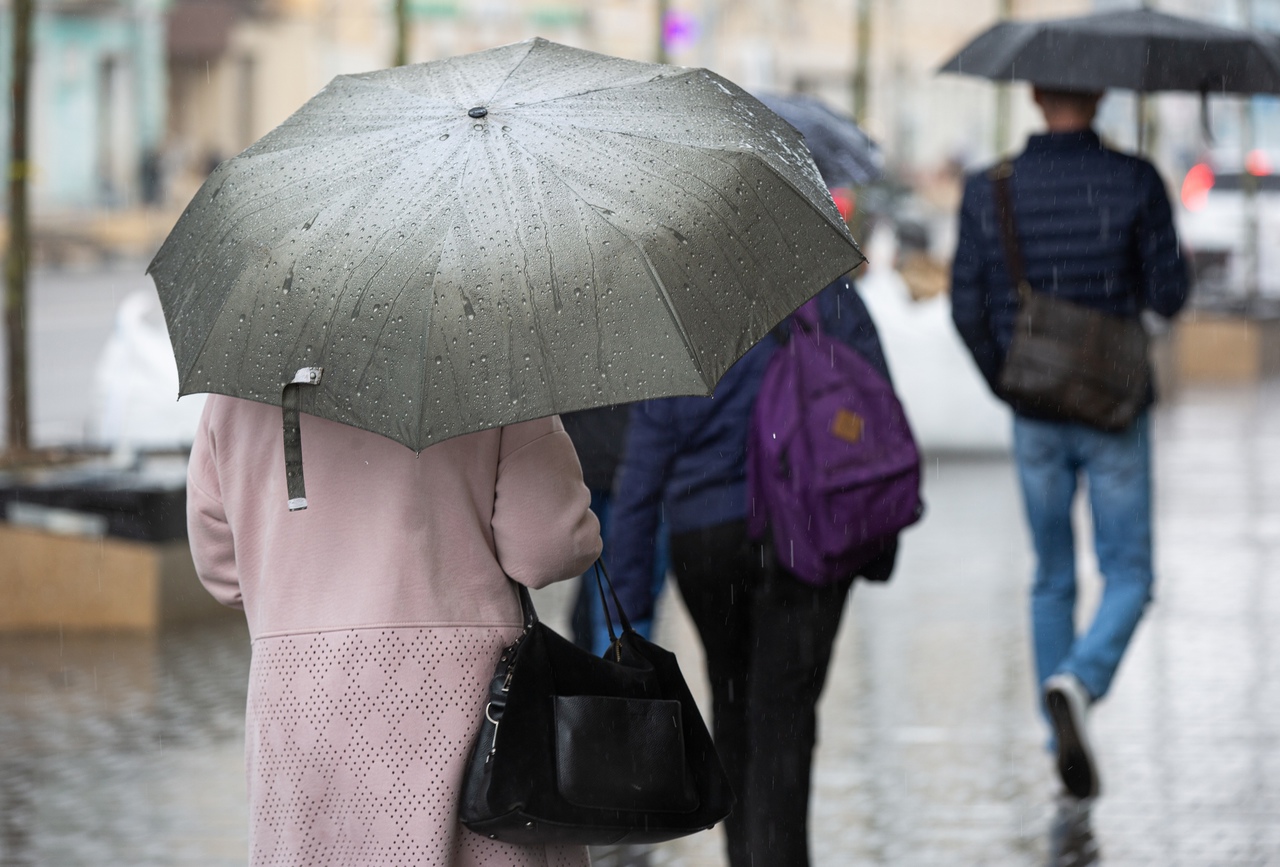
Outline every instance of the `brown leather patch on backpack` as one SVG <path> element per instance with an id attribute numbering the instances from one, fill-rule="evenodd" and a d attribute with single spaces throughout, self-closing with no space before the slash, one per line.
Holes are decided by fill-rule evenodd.
<path id="1" fill-rule="evenodd" d="M 846 409 L 840 409 L 835 416 L 830 429 L 832 434 L 850 443 L 857 443 L 861 441 L 864 429 L 864 418 L 858 414 Z"/>

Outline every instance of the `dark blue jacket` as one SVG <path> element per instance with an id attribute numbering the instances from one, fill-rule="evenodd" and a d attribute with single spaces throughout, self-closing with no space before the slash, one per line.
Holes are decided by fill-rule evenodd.
<path id="1" fill-rule="evenodd" d="M 1189 288 L 1187 269 L 1179 250 L 1167 194 L 1155 167 L 1145 160 L 1106 148 L 1093 130 L 1030 136 L 1025 151 L 1014 160 L 1011 193 L 1015 223 L 1028 280 L 1033 289 L 1119 316 L 1137 316 L 1144 306 L 1167 318 L 1177 313 L 1186 301 Z M 951 302 L 953 321 L 993 391 L 1012 336 L 1018 298 L 1006 268 L 992 182 L 985 171 L 968 178 L 961 207 L 957 247 L 952 270 Z"/>
<path id="2" fill-rule="evenodd" d="M 641 402 L 632 406 L 626 446 L 615 487 L 610 530 L 611 576 L 627 613 L 636 619 L 652 615 L 652 602 L 649 591 L 653 569 L 654 539 L 661 507 L 672 535 L 746 518 L 746 440 L 752 407 L 769 361 L 781 335 L 770 334 L 739 359 L 719 381 L 712 397 L 676 397 Z M 851 281 L 845 276 L 822 290 L 818 303 L 826 331 L 849 344 L 888 379 L 889 373 L 872 319 Z"/>

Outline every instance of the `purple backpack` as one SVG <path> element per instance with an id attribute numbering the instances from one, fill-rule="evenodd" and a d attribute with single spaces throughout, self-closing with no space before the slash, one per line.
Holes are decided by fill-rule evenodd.
<path id="1" fill-rule="evenodd" d="M 917 521 L 922 513 L 919 454 L 904 411 L 889 382 L 856 351 L 838 339 L 822 335 L 816 297 L 792 314 L 790 339 L 770 359 L 753 409 L 747 443 L 748 527 L 751 536 L 760 540 L 770 528 L 778 563 L 804 582 L 820 586 L 855 572 L 883 552 L 901 530 Z"/>

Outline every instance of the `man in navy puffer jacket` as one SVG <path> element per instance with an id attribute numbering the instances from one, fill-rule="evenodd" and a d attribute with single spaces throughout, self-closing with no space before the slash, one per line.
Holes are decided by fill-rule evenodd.
<path id="1" fill-rule="evenodd" d="M 1128 429 L 1112 434 L 1077 423 L 1014 414 L 1014 450 L 1037 559 L 1031 606 L 1035 663 L 1045 711 L 1053 729 L 1058 771 L 1069 797 L 1086 801 L 1100 793 L 1099 779 L 1085 725 L 1087 708 L 1106 694 L 1124 652 L 1150 598 L 1152 584 L 1150 448 L 1149 412 L 1144 411 Z M 1188 274 L 1180 254 L 1165 187 L 1150 162 L 1106 148 L 1091 127 L 1100 94 L 1065 93 L 1036 88 L 1033 94 L 1046 119 L 1048 134 L 1031 136 L 1024 152 L 1012 161 L 1011 198 L 1018 242 L 1031 289 L 1117 316 L 1137 317 L 1144 308 L 1166 317 L 1176 315 L 1188 296 Z M 963 198 L 957 249 L 952 272 L 952 316 L 976 363 L 998 397 L 1000 371 L 1012 338 L 1018 299 L 1006 266 L 992 180 L 985 171 L 969 178 Z M 1098 562 L 1106 583 L 1101 603 L 1090 624 L 1078 631 L 1075 624 L 1076 572 L 1071 512 L 1080 474 L 1087 478 Z"/>
<path id="2" fill-rule="evenodd" d="M 714 739 L 739 802 L 726 823 L 730 867 L 808 864 L 807 819 L 812 754 L 816 733 L 815 711 L 852 576 L 820 589 L 790 577 L 766 560 L 765 548 L 748 538 L 745 449 L 752 407 L 777 339 L 771 334 L 746 353 L 720 380 L 712 398 L 689 397 L 654 400 L 633 405 L 625 451 L 615 487 L 611 529 L 612 573 L 626 612 L 642 618 L 650 615 L 653 542 L 661 508 L 670 532 L 671 567 L 681 595 L 703 643 L 712 693 Z M 888 380 L 889 373 L 874 325 L 852 282 L 844 276 L 821 291 L 819 305 L 824 330 L 849 344 Z M 863 570 L 883 580 L 891 569 L 896 548 Z"/>

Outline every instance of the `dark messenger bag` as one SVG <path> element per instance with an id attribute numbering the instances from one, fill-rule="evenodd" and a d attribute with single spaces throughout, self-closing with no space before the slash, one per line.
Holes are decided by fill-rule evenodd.
<path id="1" fill-rule="evenodd" d="M 1117 317 L 1033 290 L 1028 282 L 1017 237 L 1009 187 L 1012 165 L 1006 161 L 991 171 L 1001 224 L 1002 240 L 1009 275 L 1018 289 L 1019 303 L 1013 338 L 1000 373 L 999 392 L 1015 411 L 1035 417 L 1083 423 L 1098 429 L 1115 432 L 1127 428 L 1146 405 L 1150 387 L 1147 335 L 1138 317 Z"/>

